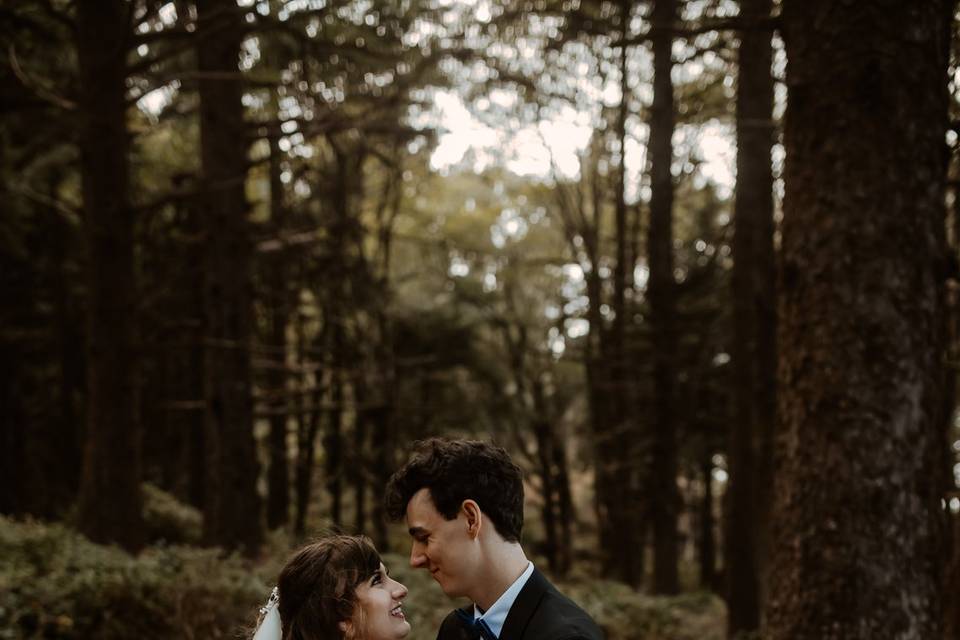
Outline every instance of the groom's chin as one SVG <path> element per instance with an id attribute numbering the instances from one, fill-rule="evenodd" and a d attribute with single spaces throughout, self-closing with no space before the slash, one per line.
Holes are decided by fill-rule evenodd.
<path id="1" fill-rule="evenodd" d="M 453 598 L 463 597 L 464 595 L 463 591 L 455 585 L 443 580 L 439 579 L 437 575 L 433 575 L 434 578 L 446 596 Z"/>

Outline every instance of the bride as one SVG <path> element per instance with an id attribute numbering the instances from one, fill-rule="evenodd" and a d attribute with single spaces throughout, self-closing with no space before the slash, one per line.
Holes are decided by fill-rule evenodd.
<path id="1" fill-rule="evenodd" d="M 407 594 L 407 587 L 389 577 L 377 551 L 367 537 L 338 535 L 323 538 L 298 550 L 284 566 L 268 603 L 261 610 L 261 620 L 253 640 L 399 640 L 408 635 L 410 628 L 400 605 Z"/>

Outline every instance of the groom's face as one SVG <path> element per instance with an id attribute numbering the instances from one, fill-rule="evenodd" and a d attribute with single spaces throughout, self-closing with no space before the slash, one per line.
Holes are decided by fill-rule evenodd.
<path id="1" fill-rule="evenodd" d="M 467 520 L 462 511 L 454 520 L 447 520 L 437 510 L 428 489 L 424 488 L 414 494 L 407 506 L 406 517 L 409 532 L 412 538 L 410 562 L 412 567 L 427 569 L 449 597 L 469 596 L 474 563 L 475 549 L 474 538 L 469 535 Z"/>

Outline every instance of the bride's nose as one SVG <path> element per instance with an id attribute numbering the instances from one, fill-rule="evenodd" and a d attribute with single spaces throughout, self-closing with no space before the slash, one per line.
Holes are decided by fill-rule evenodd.
<path id="1" fill-rule="evenodd" d="M 408 595 L 408 590 L 406 586 L 399 582 L 395 582 L 393 593 L 393 597 L 398 601 L 403 599 Z"/>

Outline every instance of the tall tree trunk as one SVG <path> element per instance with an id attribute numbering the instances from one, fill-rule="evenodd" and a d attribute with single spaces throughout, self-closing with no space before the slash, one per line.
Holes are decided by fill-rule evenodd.
<path id="1" fill-rule="evenodd" d="M 400 392 L 398 380 L 407 379 L 398 368 L 395 349 L 392 324 L 386 313 L 381 311 L 378 320 L 380 335 L 380 348 L 383 355 L 379 360 L 384 377 L 383 386 L 383 403 L 371 412 L 374 477 L 378 487 L 385 487 L 387 482 L 395 467 L 395 451 L 397 447 L 396 424 L 395 418 Z M 372 515 L 375 541 L 378 549 L 385 552 L 390 550 L 388 523 L 382 499 L 374 499 L 373 504 L 373 511 Z"/>
<path id="2" fill-rule="evenodd" d="M 317 370 L 312 399 L 308 399 L 305 392 L 305 379 L 302 373 L 298 376 L 297 411 L 297 453 L 295 467 L 295 508 L 294 533 L 298 538 L 304 536 L 310 500 L 315 459 L 315 442 L 322 413 L 321 408 L 326 384 L 323 369 Z M 301 371 L 306 362 L 306 350 L 303 314 L 298 313 L 296 319 L 297 353 L 297 361 Z M 322 348 L 326 348 L 326 332 L 329 330 L 326 323 L 315 343 Z M 307 409 L 306 403 L 311 403 L 313 408 Z"/>
<path id="3" fill-rule="evenodd" d="M 948 492 L 946 499 L 948 503 L 952 497 L 960 498 L 960 494 L 954 478 L 953 469 L 956 459 L 949 444 L 955 432 L 953 425 L 957 412 L 956 405 L 958 377 L 956 367 L 960 350 L 960 296 L 955 286 L 948 286 L 945 299 L 944 328 L 947 362 L 953 366 L 946 366 L 941 418 L 947 422 L 948 442 L 943 452 L 944 461 L 943 468 L 944 483 Z M 943 594 L 960 593 L 960 515 L 948 511 L 948 538 L 950 542 L 944 555 L 948 558 L 944 575 Z M 960 185 L 953 182 L 953 203 L 949 210 L 946 233 L 948 250 L 953 270 L 954 285 L 960 277 L 956 270 L 960 260 Z M 960 598 L 947 598 L 943 612 L 944 640 L 960 640 Z"/>
<path id="4" fill-rule="evenodd" d="M 203 509 L 206 482 L 205 439 L 204 364 L 205 358 L 204 335 L 204 257 L 202 237 L 203 229 L 201 217 L 202 205 L 197 199 L 186 199 L 177 212 L 176 240 L 173 244 L 173 260 L 177 266 L 173 271 L 171 286 L 176 292 L 175 298 L 180 314 L 172 340 L 172 376 L 169 400 L 173 405 L 166 409 L 167 429 L 178 431 L 181 447 L 176 465 L 179 470 L 179 476 L 174 487 L 175 494 L 185 502 L 199 509 Z M 198 188 L 194 175 L 174 183 L 176 188 L 193 190 Z"/>
<path id="5" fill-rule="evenodd" d="M 330 519 L 337 528 L 343 524 L 343 422 L 344 390 L 343 370 L 344 364 L 343 354 L 344 344 L 343 317 L 339 309 L 331 314 L 334 325 L 331 329 L 333 336 L 332 352 L 333 356 L 331 380 L 331 408 L 328 413 L 327 430 L 324 437 L 325 470 L 325 482 L 330 501 Z"/>
<path id="6" fill-rule="evenodd" d="M 385 487 L 394 465 L 392 457 L 392 443 L 394 439 L 392 435 L 392 409 L 389 398 L 386 404 L 371 409 L 370 417 L 372 430 L 372 437 L 374 477 L 377 487 Z M 371 511 L 372 527 L 372 536 L 376 546 L 382 553 L 390 550 L 389 534 L 386 516 L 382 499 L 373 499 Z M 387 390 L 388 398 L 392 392 Z"/>
<path id="7" fill-rule="evenodd" d="M 268 387 L 275 396 L 270 404 L 271 410 L 269 438 L 268 498 L 267 503 L 267 526 L 272 529 L 285 525 L 289 518 L 289 475 L 287 442 L 288 428 L 287 375 L 286 362 L 287 346 L 286 333 L 289 320 L 289 303 L 287 269 L 288 253 L 282 238 L 286 219 L 281 176 L 281 163 L 282 152 L 279 146 L 279 127 L 269 138 L 270 150 L 269 177 L 272 227 L 280 246 L 274 254 L 268 257 L 269 288 L 266 294 L 269 300 L 270 320 L 269 342 L 274 363 L 268 376 Z"/>
<path id="8" fill-rule="evenodd" d="M 25 410 L 23 404 L 23 395 L 20 391 L 18 368 L 8 366 L 0 368 L 0 513 L 7 515 L 17 515 L 23 513 L 25 508 L 23 492 L 18 490 L 26 459 L 25 442 Z M 7 363 L 17 362 L 23 357 L 17 345 L 10 341 L 4 341 L 0 346 L 0 357 Z"/>
<path id="9" fill-rule="evenodd" d="M 370 410 L 373 475 L 377 487 L 384 487 L 394 470 L 394 455 L 396 438 L 394 416 L 399 396 L 399 387 L 397 381 L 404 378 L 398 373 L 392 323 L 384 308 L 377 311 L 378 339 L 376 349 L 378 365 L 383 377 L 381 396 L 383 403 Z M 382 553 L 390 549 L 386 514 L 382 499 L 374 499 L 372 508 L 373 536 L 377 547 Z M 386 290 L 387 275 L 383 279 L 383 289 Z M 389 267 L 389 258 L 385 258 L 386 266 Z M 388 274 L 390 269 L 385 268 L 383 273 Z M 389 248 L 385 249 L 389 256 Z"/>
<path id="10" fill-rule="evenodd" d="M 945 497 L 948 505 L 953 497 L 960 499 L 960 489 L 954 476 L 953 467 L 958 461 L 949 442 L 960 434 L 956 429 L 958 372 L 956 364 L 960 355 L 960 292 L 956 286 L 960 279 L 960 184 L 956 180 L 956 173 L 960 168 L 956 140 L 946 159 L 948 178 L 952 178 L 949 183 L 952 188 L 952 205 L 948 209 L 943 235 L 947 253 L 948 284 L 944 302 L 946 310 L 942 314 L 943 333 L 946 344 L 946 362 L 950 364 L 944 368 L 944 389 L 940 419 L 944 422 L 949 437 L 943 449 L 943 482 L 948 493 Z M 947 529 L 948 542 L 944 556 L 949 558 L 943 577 L 942 594 L 960 594 L 960 514 L 948 510 L 946 514 L 948 522 Z M 946 597 L 943 609 L 943 640 L 960 640 L 960 598 Z M 945 31 L 941 45 L 945 48 L 943 55 L 950 59 L 951 52 L 957 53 L 960 42 L 954 38 L 956 0 L 941 3 L 945 12 L 942 24 Z M 953 121 L 952 130 L 958 132 L 957 122 Z M 957 63 L 955 58 L 951 67 L 956 68 Z"/>
<path id="11" fill-rule="evenodd" d="M 85 376 L 83 315 L 75 295 L 71 291 L 72 277 L 70 263 L 76 232 L 57 211 L 48 211 L 53 229 L 51 236 L 54 265 L 52 280 L 55 314 L 57 320 L 56 341 L 58 353 L 59 375 L 57 433 L 46 443 L 52 446 L 54 456 L 51 463 L 58 468 L 51 473 L 53 514 L 58 514 L 76 500 L 83 461 L 82 427 L 83 423 L 82 397 L 85 386 Z M 54 198 L 64 177 L 58 169 L 51 174 L 48 190 L 49 195 Z"/>
<path id="12" fill-rule="evenodd" d="M 553 466 L 554 456 L 554 445 L 553 428 L 547 404 L 542 380 L 535 379 L 531 391 L 533 405 L 531 414 L 533 431 L 537 447 L 537 460 L 541 482 L 543 503 L 541 511 L 545 537 L 544 554 L 551 572 L 555 574 L 559 573 L 559 545 L 557 488 Z M 525 329 L 522 348 L 526 349 Z M 522 376 L 522 370 L 516 373 Z M 524 394 L 518 394 L 522 398 Z"/>
<path id="13" fill-rule="evenodd" d="M 553 455 L 553 465 L 556 470 L 557 509 L 560 526 L 558 544 L 558 555 L 557 572 L 559 576 L 566 576 L 572 568 L 573 558 L 573 526 L 576 516 L 572 496 L 566 442 L 562 436 L 554 440 Z M 642 551 L 640 555 L 642 561 Z"/>
<path id="14" fill-rule="evenodd" d="M 129 136 L 126 128 L 125 63 L 131 29 L 129 4 L 120 0 L 78 3 L 77 8 L 77 44 L 81 78 L 81 168 L 88 256 L 88 376 L 87 431 L 78 509 L 78 527 L 96 542 L 115 542 L 128 549 L 138 549 L 144 542 L 140 489 L 141 447 L 137 416 L 137 358 L 134 345 L 136 312 L 134 277 L 133 214 L 129 204 Z"/>
<path id="15" fill-rule="evenodd" d="M 730 475 L 726 544 L 728 631 L 731 636 L 742 631 L 755 631 L 760 625 L 763 573 L 772 471 L 772 431 L 775 418 L 775 345 L 773 231 L 773 195 L 771 149 L 773 142 L 773 93 L 771 32 L 758 27 L 771 13 L 771 0 L 741 0 L 740 18 L 746 23 L 740 37 L 737 106 L 737 179 L 735 195 L 732 284 L 734 325 L 733 357 L 735 414 L 729 447 Z"/>
<path id="16" fill-rule="evenodd" d="M 343 414 L 347 340 L 347 321 L 351 290 L 348 280 L 352 275 L 348 261 L 354 236 L 351 229 L 350 210 L 351 171 L 349 154 L 340 149 L 331 137 L 330 142 L 334 148 L 337 174 L 332 195 L 332 203 L 334 219 L 330 231 L 330 257 L 332 268 L 333 288 L 328 306 L 328 319 L 331 324 L 329 352 L 332 357 L 331 392 L 332 407 L 328 417 L 327 429 L 324 439 L 326 486 L 330 499 L 330 517 L 335 526 L 342 526 L 343 462 Z"/>
<path id="17" fill-rule="evenodd" d="M 594 487 L 601 565 L 604 574 L 621 577 L 619 557 L 621 534 L 618 530 L 618 517 L 622 508 L 622 484 L 618 476 L 617 451 L 620 443 L 614 428 L 616 415 L 611 409 L 612 381 L 609 357 L 609 338 L 600 309 L 603 303 L 603 282 L 600 275 L 598 234 L 596 229 L 600 222 L 600 211 L 595 209 L 594 227 L 582 229 L 584 244 L 591 264 L 585 274 L 588 303 L 587 315 L 589 327 L 584 355 L 589 409 L 594 446 Z"/>
<path id="18" fill-rule="evenodd" d="M 788 69 L 789 104 L 785 120 L 786 168 L 779 312 L 780 373 L 777 481 L 773 520 L 775 527 L 765 636 L 775 640 L 896 638 L 906 640 L 940 638 L 940 557 L 943 541 L 939 463 L 945 434 L 939 417 L 941 392 L 941 266 L 944 255 L 940 230 L 944 222 L 944 135 L 947 110 L 944 2 L 839 4 L 828 0 L 786 0 L 783 13 Z"/>
<path id="19" fill-rule="evenodd" d="M 184 467 L 187 471 L 187 494 L 189 503 L 203 511 L 206 494 L 206 405 L 204 397 L 206 363 L 204 340 L 206 334 L 204 304 L 204 259 L 202 243 L 203 225 L 201 210 L 192 202 L 185 213 L 184 225 L 187 240 L 183 249 L 185 258 L 185 272 L 182 284 L 185 293 L 188 316 L 183 337 L 186 343 L 183 367 L 181 371 L 180 399 L 188 401 L 195 405 L 180 418 L 186 431 L 186 441 Z"/>
<path id="20" fill-rule="evenodd" d="M 371 423 L 369 406 L 370 400 L 369 395 L 364 377 L 365 373 L 364 367 L 359 366 L 354 375 L 353 393 L 354 407 L 354 437 L 351 455 L 352 462 L 350 472 L 353 487 L 355 508 L 354 530 L 360 533 L 366 532 L 367 520 L 367 493 L 368 479 L 367 472 L 368 466 L 367 457 L 369 428 Z"/>
<path id="21" fill-rule="evenodd" d="M 384 487 L 394 470 L 395 430 L 394 416 L 399 396 L 398 374 L 393 325 L 385 304 L 375 307 L 376 331 L 377 335 L 374 344 L 374 353 L 381 378 L 378 404 L 370 408 L 372 478 L 378 488 Z M 394 223 L 399 212 L 403 198 L 403 163 L 398 161 L 391 176 L 388 192 L 384 196 L 384 214 L 378 223 L 379 257 L 378 287 L 382 293 L 390 291 Z M 382 499 L 373 499 L 371 513 L 374 540 L 378 549 L 384 552 L 390 549 L 386 513 Z"/>
<path id="22" fill-rule="evenodd" d="M 700 460 L 700 468 L 703 487 L 703 492 L 698 520 L 699 527 L 698 536 L 700 579 L 700 585 L 701 589 L 715 590 L 717 581 L 714 528 L 715 524 L 714 514 L 713 485 L 713 468 L 712 453 L 706 446 Z"/>
<path id="23" fill-rule="evenodd" d="M 258 469 L 253 432 L 253 405 L 251 389 L 252 285 L 251 273 L 252 250 L 244 188 L 247 164 L 247 138 L 243 115 L 238 59 L 243 34 L 242 13 L 233 3 L 198 0 L 198 45 L 201 152 L 204 203 L 203 220 L 206 233 L 205 314 L 207 335 L 205 371 L 206 405 L 207 489 L 204 510 L 204 535 L 206 542 L 254 554 L 262 539 L 260 501 L 256 489 Z"/>
<path id="24" fill-rule="evenodd" d="M 677 15 L 677 0 L 655 0 L 652 16 L 652 35 L 654 66 L 654 94 L 650 114 L 649 152 L 651 185 L 650 220 L 648 239 L 649 269 L 649 298 L 654 350 L 654 423 L 651 507 L 654 541 L 654 591 L 663 595 L 678 592 L 678 550 L 677 527 L 679 496 L 676 480 L 678 471 L 675 400 L 676 319 L 676 287 L 674 277 L 672 214 L 673 204 L 673 184 L 671 171 L 674 118 L 673 84 L 671 79 L 672 61 L 673 25 Z"/>
<path id="25" fill-rule="evenodd" d="M 951 536 L 950 548 L 952 553 L 950 555 L 951 559 L 946 569 L 943 593 L 948 595 L 945 605 L 943 622 L 944 628 L 943 640 L 960 640 L 960 603 L 957 602 L 957 598 L 950 598 L 948 594 L 955 594 L 960 593 L 960 515 L 953 513 L 949 520 L 949 532 Z"/>
<path id="26" fill-rule="evenodd" d="M 594 260 L 594 265 L 585 275 L 587 285 L 589 333 L 586 338 L 586 345 L 584 357 L 589 411 L 594 445 L 594 493 L 598 532 L 598 545 L 601 551 L 601 564 L 604 574 L 611 575 L 615 573 L 616 564 L 613 528 L 609 517 L 616 503 L 612 496 L 615 481 L 608 458 L 614 439 L 610 433 L 607 398 L 608 392 L 607 378 L 603 353 L 603 324 L 600 312 L 602 283 Z"/>
<path id="27" fill-rule="evenodd" d="M 309 415 L 301 413 L 298 418 L 298 445 L 295 472 L 295 509 L 294 532 L 297 537 L 302 537 L 305 532 L 311 493 L 311 487 L 315 462 L 315 443 L 321 412 L 319 408 L 315 408 Z M 315 395 L 315 402 L 319 404 L 322 394 L 318 391 Z"/>
<path id="28" fill-rule="evenodd" d="M 636 480 L 639 451 L 636 414 L 629 410 L 633 405 L 634 386 L 628 362 L 630 352 L 627 345 L 628 318 L 633 316 L 628 310 L 627 291 L 632 288 L 632 280 L 634 257 L 630 249 L 632 242 L 629 236 L 628 211 L 626 200 L 626 166 L 625 159 L 627 136 L 626 123 L 630 108 L 630 92 L 628 68 L 628 46 L 620 46 L 619 63 L 621 97 L 615 125 L 619 148 L 619 161 L 614 202 L 616 261 L 613 277 L 612 309 L 614 314 L 609 337 L 612 347 L 607 351 L 611 359 L 607 364 L 612 382 L 609 399 L 616 445 L 609 450 L 613 457 L 608 461 L 614 464 L 618 495 L 613 528 L 617 539 L 613 551 L 617 559 L 617 578 L 629 585 L 639 588 L 643 580 L 643 549 L 640 515 L 644 506 L 639 503 L 641 492 Z M 622 0 L 620 4 L 621 22 L 621 36 L 625 41 L 629 38 L 633 1 Z"/>

